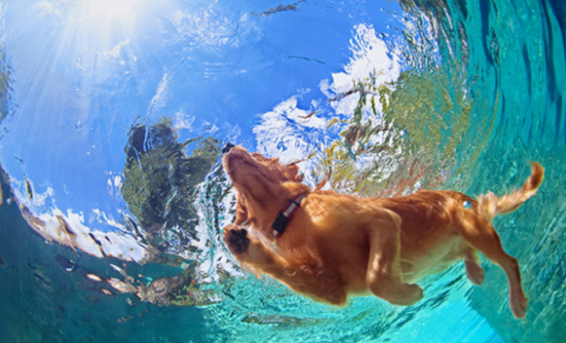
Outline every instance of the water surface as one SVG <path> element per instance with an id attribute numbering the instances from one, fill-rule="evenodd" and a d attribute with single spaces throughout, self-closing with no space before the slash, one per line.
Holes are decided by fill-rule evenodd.
<path id="1" fill-rule="evenodd" d="M 0 214 L 0 342 L 559 342 L 566 332 L 564 323 L 566 263 L 564 193 L 565 148 L 566 6 L 560 1 L 339 1 L 282 3 L 261 1 L 101 0 L 2 0 L 0 34 L 0 155 L 2 191 Z M 239 267 L 221 241 L 222 228 L 234 219 L 235 193 L 219 163 L 220 147 L 228 141 L 285 161 L 299 161 L 306 183 L 314 186 L 326 179 L 328 189 L 365 196 L 398 196 L 421 189 L 452 189 L 476 196 L 491 191 L 501 194 L 520 186 L 530 172 L 527 160 L 539 161 L 546 169 L 546 178 L 538 194 L 513 213 L 493 220 L 507 253 L 518 258 L 529 303 L 526 320 L 515 320 L 508 307 L 508 290 L 504 272 L 482 259 L 487 278 L 480 288 L 466 280 L 463 263 L 420 281 L 426 299 L 411 307 L 395 307 L 373 297 L 351 299 L 350 305 L 337 309 L 296 295 L 269 277 L 260 279 Z"/>

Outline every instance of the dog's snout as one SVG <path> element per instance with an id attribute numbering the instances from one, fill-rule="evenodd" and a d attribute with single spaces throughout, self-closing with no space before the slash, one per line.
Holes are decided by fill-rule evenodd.
<path id="1" fill-rule="evenodd" d="M 231 143 L 227 143 L 223 149 L 222 152 L 224 154 L 228 153 L 235 145 Z"/>

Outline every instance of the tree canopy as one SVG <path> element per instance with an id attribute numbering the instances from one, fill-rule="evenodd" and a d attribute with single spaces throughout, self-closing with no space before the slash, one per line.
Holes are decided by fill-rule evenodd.
<path id="1" fill-rule="evenodd" d="M 153 125 L 137 124 L 130 129 L 128 143 L 125 148 L 127 159 L 123 170 L 124 179 L 121 189 L 121 194 L 128 205 L 129 211 L 137 220 L 137 226 L 141 232 L 134 232 L 143 239 L 152 253 L 169 259 L 174 255 L 183 257 L 185 249 L 194 250 L 190 243 L 197 238 L 196 226 L 198 222 L 197 212 L 194 206 L 199 184 L 203 182 L 213 165 L 218 161 L 220 150 L 218 141 L 211 137 L 203 138 L 199 137 L 178 143 L 178 135 L 169 118 L 163 117 Z M 191 144 L 197 144 L 190 154 L 186 152 Z M 153 259 L 161 259 L 154 255 Z"/>

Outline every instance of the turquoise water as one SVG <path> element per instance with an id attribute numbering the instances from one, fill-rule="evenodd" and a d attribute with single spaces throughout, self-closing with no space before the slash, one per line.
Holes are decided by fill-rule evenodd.
<path id="1" fill-rule="evenodd" d="M 565 42 L 566 6 L 562 1 L 376 1 L 269 3 L 262 1 L 175 1 L 117 0 L 111 1 L 1 0 L 0 163 L 3 169 L 0 223 L 0 342 L 562 342 L 566 331 L 565 197 L 563 192 L 566 149 L 566 46 Z M 514 213 L 493 220 L 507 253 L 518 258 L 529 306 L 525 320 L 515 320 L 508 307 L 508 286 L 503 272 L 482 258 L 486 274 L 484 285 L 475 287 L 465 278 L 463 263 L 420 281 L 426 299 L 411 307 L 394 307 L 374 297 L 354 298 L 343 308 L 322 305 L 296 295 L 275 281 L 241 270 L 220 240 L 222 228 L 234 218 L 235 195 L 219 164 L 219 146 L 228 141 L 285 161 L 300 160 L 306 182 L 314 186 L 324 178 L 335 191 L 374 196 L 392 196 L 420 189 L 452 189 L 476 196 L 491 191 L 499 195 L 520 186 L 529 173 L 528 160 L 539 161 L 547 170 L 540 192 Z"/>

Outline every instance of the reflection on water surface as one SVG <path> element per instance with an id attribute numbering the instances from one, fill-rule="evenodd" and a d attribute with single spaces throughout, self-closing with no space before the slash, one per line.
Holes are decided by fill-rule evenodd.
<path id="1" fill-rule="evenodd" d="M 25 1 L 2 0 L 0 63 L 0 161 L 3 167 L 0 215 L 0 283 L 1 339 L 13 342 L 115 342 L 306 341 L 498 342 L 533 341 L 560 342 L 566 328 L 561 320 L 564 309 L 564 217 L 562 188 L 565 152 L 564 90 L 559 81 L 566 76 L 565 9 L 561 1 L 448 1 L 350 2 L 240 3 L 125 0 L 111 2 Z M 454 189 L 474 196 L 490 190 L 503 195 L 505 185 L 519 185 L 528 173 L 526 159 L 538 160 L 548 170 L 544 187 L 519 211 L 494 222 L 510 255 L 518 257 L 530 306 L 525 320 L 516 322 L 508 311 L 506 282 L 501 271 L 486 264 L 486 283 L 474 288 L 464 279 L 461 265 L 422 281 L 426 299 L 411 308 L 393 307 L 373 298 L 355 298 L 343 309 L 310 302 L 270 279 L 258 279 L 238 266 L 221 243 L 222 228 L 233 220 L 236 196 L 219 164 L 219 146 L 228 141 L 286 162 L 299 161 L 307 184 L 362 195 L 396 196 L 422 189 Z"/>

